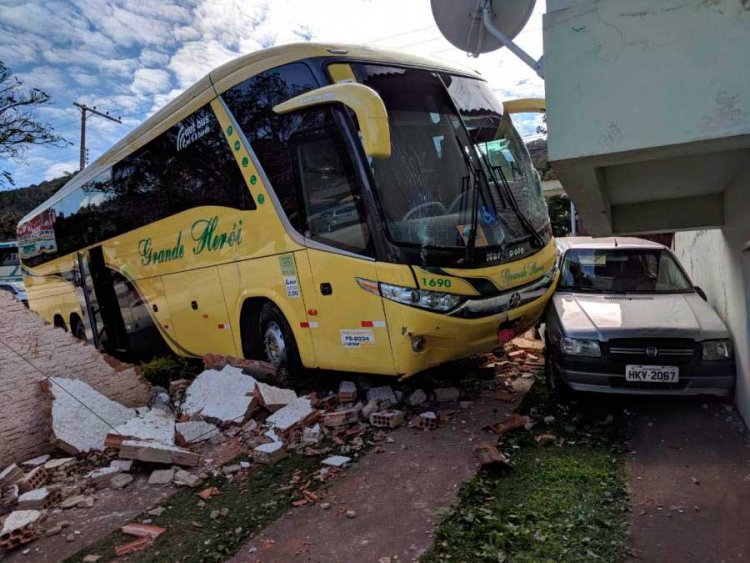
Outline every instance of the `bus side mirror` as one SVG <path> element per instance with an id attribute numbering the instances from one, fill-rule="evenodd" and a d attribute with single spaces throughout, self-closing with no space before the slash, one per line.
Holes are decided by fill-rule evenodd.
<path id="1" fill-rule="evenodd" d="M 387 112 L 383 101 L 376 91 L 369 87 L 358 83 L 339 83 L 319 88 L 295 97 L 275 106 L 272 110 L 279 115 L 323 104 L 340 103 L 354 111 L 360 127 L 365 154 L 372 158 L 388 158 L 391 154 L 390 131 Z"/>

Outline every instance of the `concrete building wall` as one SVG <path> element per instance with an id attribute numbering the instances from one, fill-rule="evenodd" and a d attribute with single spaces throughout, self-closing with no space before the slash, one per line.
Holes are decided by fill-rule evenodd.
<path id="1" fill-rule="evenodd" d="M 61 329 L 50 326 L 7 293 L 0 292 L 0 469 L 11 463 L 37 456 L 51 450 L 49 405 L 41 390 L 40 384 L 46 377 L 55 376 L 81 379 L 109 398 L 131 407 L 147 405 L 151 393 L 150 386 L 133 366 L 126 365 L 102 354 L 94 347 L 77 340 Z"/>
<path id="2" fill-rule="evenodd" d="M 748 328 L 750 287 L 750 183 L 750 161 L 723 196 L 724 224 L 723 229 L 680 232 L 675 235 L 675 251 L 696 285 L 703 288 L 712 304 L 732 332 L 738 369 L 738 380 L 736 394 L 737 405 L 746 422 L 750 424 L 750 333 Z"/>

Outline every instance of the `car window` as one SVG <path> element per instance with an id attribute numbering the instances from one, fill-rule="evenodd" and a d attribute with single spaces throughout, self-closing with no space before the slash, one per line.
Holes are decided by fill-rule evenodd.
<path id="1" fill-rule="evenodd" d="M 636 292 L 641 293 L 661 293 L 693 291 L 692 285 L 673 256 L 667 250 L 657 249 L 571 249 L 563 256 L 559 289 L 608 293 Z"/>

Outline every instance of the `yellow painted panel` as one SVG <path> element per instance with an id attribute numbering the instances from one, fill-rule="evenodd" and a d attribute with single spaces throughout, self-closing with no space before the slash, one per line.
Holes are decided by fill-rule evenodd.
<path id="1" fill-rule="evenodd" d="M 333 81 L 337 83 L 342 82 L 356 82 L 356 78 L 350 65 L 343 63 L 339 63 L 335 64 L 332 64 L 327 67 Z"/>
<path id="2" fill-rule="evenodd" d="M 469 269 L 444 268 L 443 271 L 450 275 L 468 279 L 489 280 L 501 291 L 530 283 L 544 275 L 554 264 L 556 260 L 556 246 L 553 238 L 545 247 L 538 252 L 528 257 L 503 264 L 484 268 Z"/>
<path id="3" fill-rule="evenodd" d="M 260 297 L 273 302 L 283 313 L 293 332 L 303 365 L 309 368 L 317 367 L 310 331 L 301 324 L 307 322 L 306 301 L 299 290 L 301 280 L 310 275 L 303 252 L 289 253 L 240 262 L 235 265 L 226 265 L 219 269 L 221 281 L 232 325 L 237 328 L 234 332 L 234 340 L 238 355 L 242 355 L 242 338 L 254 338 L 251 334 L 242 335 L 240 322 L 242 307 L 247 299 Z M 298 291 L 294 291 L 296 285 Z"/>
<path id="4" fill-rule="evenodd" d="M 404 287 L 416 288 L 415 279 L 409 266 L 402 264 L 396 264 L 381 262 L 377 262 L 377 269 L 378 281 Z"/>
<path id="5" fill-rule="evenodd" d="M 162 278 L 158 276 L 151 278 L 143 279 L 133 282 L 138 292 L 147 304 L 148 311 L 163 338 L 174 352 L 178 354 L 184 355 L 188 352 L 178 344 L 176 337 L 174 324 L 169 313 L 169 308 Z"/>
<path id="6" fill-rule="evenodd" d="M 217 269 L 213 267 L 163 276 L 164 289 L 177 342 L 190 354 L 199 356 L 209 353 L 237 355 L 232 333 L 233 328 L 229 321 Z"/>
<path id="7" fill-rule="evenodd" d="M 318 356 L 318 364 L 323 368 L 368 373 L 391 374 L 395 373 L 382 298 L 361 288 L 356 281 L 356 277 L 377 281 L 377 264 L 373 261 L 310 248 L 307 253 L 313 278 L 301 288 L 305 296 L 312 294 L 317 297 L 318 327 L 310 330 Z M 320 287 L 324 284 L 329 284 L 333 292 L 329 295 L 324 295 Z"/>

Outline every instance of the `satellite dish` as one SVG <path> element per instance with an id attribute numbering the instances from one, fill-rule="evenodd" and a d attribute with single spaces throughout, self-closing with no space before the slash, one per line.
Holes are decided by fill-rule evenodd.
<path id="1" fill-rule="evenodd" d="M 506 46 L 541 76 L 541 60 L 537 61 L 512 42 L 529 20 L 535 4 L 535 0 L 431 0 L 431 7 L 434 19 L 442 35 L 454 46 L 474 56 L 493 51 Z"/>
<path id="2" fill-rule="evenodd" d="M 493 51 L 502 47 L 503 43 L 493 36 L 483 25 L 483 10 L 485 2 L 481 0 L 431 0 L 432 13 L 438 27 L 445 38 L 457 48 L 476 55 Z M 489 2 L 494 26 L 510 39 L 516 37 L 526 24 L 534 8 L 535 0 L 495 0 Z"/>

